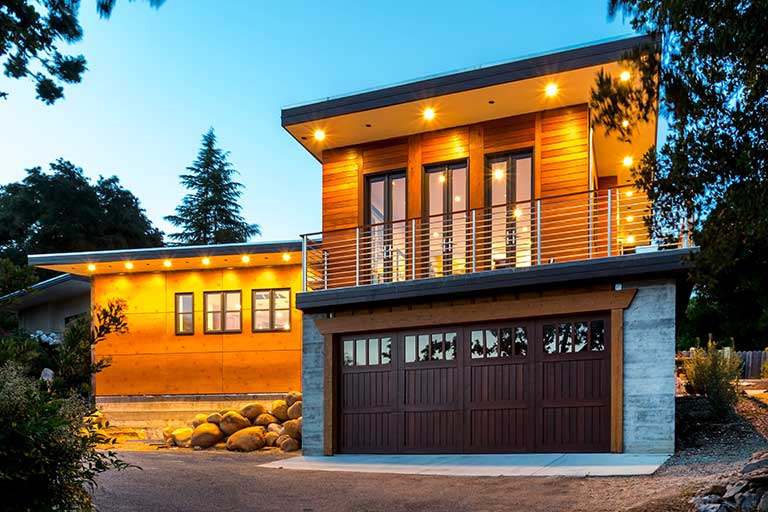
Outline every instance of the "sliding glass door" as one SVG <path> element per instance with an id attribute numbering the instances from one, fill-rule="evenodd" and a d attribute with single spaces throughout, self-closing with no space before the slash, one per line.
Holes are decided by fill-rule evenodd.
<path id="1" fill-rule="evenodd" d="M 405 280 L 406 276 L 406 177 L 404 172 L 370 176 L 366 181 L 366 217 L 365 222 L 368 226 L 365 234 L 366 238 L 361 245 L 367 258 L 369 278 L 367 282 L 374 283 Z"/>
<path id="2" fill-rule="evenodd" d="M 430 166 L 425 168 L 425 183 L 424 220 L 427 229 L 425 233 L 429 240 L 425 242 L 429 263 L 428 276 L 433 277 L 467 272 L 467 239 L 468 219 L 467 182 L 467 162 Z"/>

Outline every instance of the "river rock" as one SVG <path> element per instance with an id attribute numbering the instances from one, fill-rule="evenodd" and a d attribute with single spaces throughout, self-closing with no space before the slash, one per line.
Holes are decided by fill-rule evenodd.
<path id="1" fill-rule="evenodd" d="M 207 416 L 206 421 L 217 425 L 219 424 L 221 420 L 221 416 L 218 412 L 214 412 Z"/>
<path id="2" fill-rule="evenodd" d="M 192 427 L 195 428 L 201 424 L 206 422 L 207 420 L 207 415 L 201 413 L 197 413 L 199 414 L 196 414 L 192 422 Z"/>
<path id="3" fill-rule="evenodd" d="M 296 402 L 302 400 L 302 392 L 292 391 L 287 394 L 285 401 L 289 408 L 291 406 Z"/>
<path id="4" fill-rule="evenodd" d="M 227 441 L 227 450 L 236 451 L 248 452 L 260 449 L 265 445 L 265 441 L 263 433 L 264 429 L 260 427 L 247 427 L 232 434 Z"/>
<path id="5" fill-rule="evenodd" d="M 277 440 L 279 436 L 279 434 L 275 432 L 267 432 L 264 436 L 266 446 L 271 446 L 269 447 L 275 446 Z"/>
<path id="6" fill-rule="evenodd" d="M 240 414 L 245 417 L 252 421 L 262 414 L 266 412 L 266 408 L 263 404 L 254 402 L 255 403 L 249 403 L 243 406 L 240 411 Z"/>
<path id="7" fill-rule="evenodd" d="M 230 435 L 251 425 L 250 421 L 239 413 L 234 411 L 230 411 L 223 415 L 219 425 L 222 431 L 226 435 Z"/>
<path id="8" fill-rule="evenodd" d="M 257 417 L 254 421 L 254 425 L 267 426 L 273 423 L 277 423 L 277 418 L 271 414 L 267 413 L 263 413 Z"/>
<path id="9" fill-rule="evenodd" d="M 181 447 L 185 447 L 187 448 L 191 446 L 191 437 L 194 429 L 187 427 L 174 429 L 171 435 L 174 445 Z"/>
<path id="10" fill-rule="evenodd" d="M 302 416 L 302 401 L 297 401 L 292 405 L 288 408 L 287 413 L 289 419 L 293 420 L 298 418 Z"/>
<path id="11" fill-rule="evenodd" d="M 279 435 L 282 429 L 282 426 L 278 423 L 270 423 L 267 427 L 268 432 L 273 432 L 278 434 Z"/>
<path id="12" fill-rule="evenodd" d="M 299 443 L 296 439 L 288 438 L 280 445 L 280 449 L 285 452 L 290 452 L 297 451 L 300 447 Z"/>
<path id="13" fill-rule="evenodd" d="M 298 426 L 298 420 L 289 420 L 283 423 L 283 427 L 281 431 L 281 435 L 287 435 L 294 439 L 301 439 L 301 432 Z"/>
<path id="14" fill-rule="evenodd" d="M 287 412 L 288 406 L 285 400 L 275 400 L 272 404 L 271 410 L 271 414 L 275 417 L 281 421 L 285 421 L 289 419 Z"/>
<path id="15" fill-rule="evenodd" d="M 198 447 L 203 449 L 212 447 L 223 439 L 224 435 L 219 426 L 213 423 L 206 422 L 199 425 L 193 431 L 191 439 L 191 445 L 194 447 Z"/>

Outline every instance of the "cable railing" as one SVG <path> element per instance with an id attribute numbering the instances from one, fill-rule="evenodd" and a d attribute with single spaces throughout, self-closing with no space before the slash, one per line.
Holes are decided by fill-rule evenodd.
<path id="1" fill-rule="evenodd" d="M 630 187 L 618 187 L 449 213 L 303 235 L 303 291 L 313 291 L 439 277 L 509 268 L 519 268 L 645 252 L 690 246 L 687 226 L 680 226 L 678 231 L 661 239 L 651 238 L 645 219 L 652 216 L 652 205 L 645 195 Z"/>

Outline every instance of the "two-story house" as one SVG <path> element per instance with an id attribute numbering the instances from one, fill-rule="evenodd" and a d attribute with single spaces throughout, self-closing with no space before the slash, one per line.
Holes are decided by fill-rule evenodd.
<path id="1" fill-rule="evenodd" d="M 602 69 L 622 81 L 637 79 L 620 64 L 623 53 L 649 40 L 638 36 L 345 96 L 282 110 L 282 126 L 318 161 L 322 179 L 322 232 L 303 235 L 303 292 L 296 296 L 297 307 L 303 311 L 303 445 L 305 455 L 344 453 L 644 452 L 671 453 L 674 449 L 674 354 L 676 321 L 689 295 L 683 256 L 689 251 L 686 230 L 662 241 L 650 237 L 645 222 L 653 207 L 644 194 L 632 187 L 630 169 L 656 139 L 656 122 L 639 123 L 632 143 L 622 143 L 593 125 L 588 103 L 597 72 Z"/>

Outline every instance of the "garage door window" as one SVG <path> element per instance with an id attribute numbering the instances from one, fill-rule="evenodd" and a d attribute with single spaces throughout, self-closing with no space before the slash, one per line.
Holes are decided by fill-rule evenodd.
<path id="1" fill-rule="evenodd" d="M 605 331 L 604 320 L 594 320 L 590 322 L 582 321 L 543 325 L 542 343 L 544 354 L 558 354 L 605 350 Z"/>
<path id="2" fill-rule="evenodd" d="M 455 360 L 456 354 L 456 346 L 457 332 L 439 332 L 437 333 L 430 333 L 407 335 L 404 338 L 405 350 L 405 363 L 450 360 Z"/>
<path id="3" fill-rule="evenodd" d="M 391 337 L 374 337 L 345 340 L 343 342 L 343 362 L 344 366 L 369 366 L 386 365 L 390 363 L 391 359 Z"/>
<path id="4" fill-rule="evenodd" d="M 470 336 L 471 355 L 473 359 L 504 357 L 524 357 L 527 355 L 528 341 L 528 335 L 526 327 L 505 327 L 497 329 L 480 329 L 471 331 Z"/>

